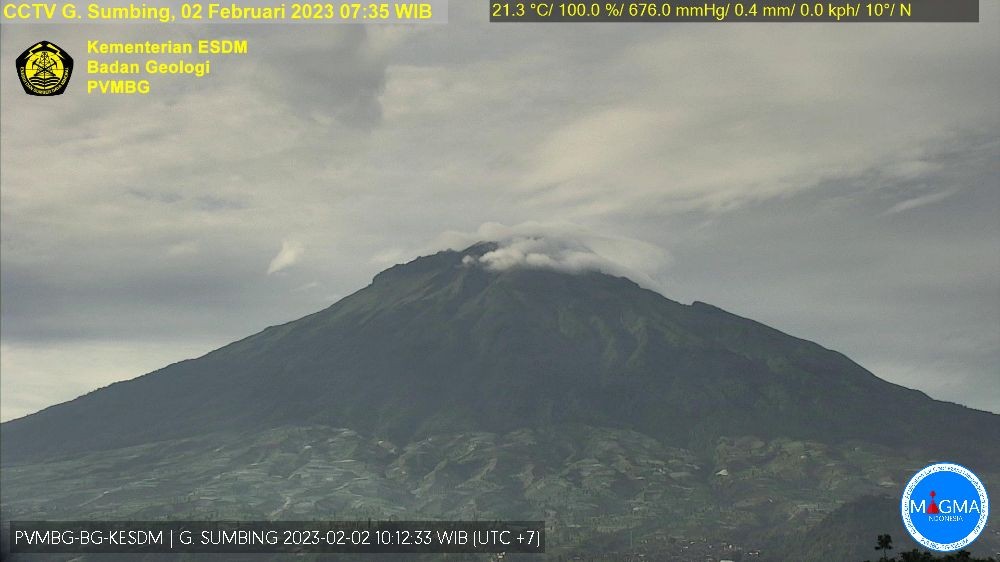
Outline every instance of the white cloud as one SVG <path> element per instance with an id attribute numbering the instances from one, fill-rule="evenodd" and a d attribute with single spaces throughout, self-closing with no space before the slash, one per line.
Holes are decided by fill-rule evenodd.
<path id="1" fill-rule="evenodd" d="M 953 188 L 945 190 L 929 193 L 904 200 L 894 205 L 883 214 L 894 214 L 922 206 L 942 201 L 956 194 L 960 190 Z"/>
<path id="2" fill-rule="evenodd" d="M 287 268 L 298 262 L 305 249 L 301 243 L 291 240 L 283 240 L 281 248 L 277 255 L 272 259 L 268 267 L 267 274 L 269 275 Z"/>
<path id="3" fill-rule="evenodd" d="M 627 215 L 639 212 L 729 211 L 865 176 L 878 179 L 870 188 L 923 178 L 938 169 L 924 157 L 952 146 L 965 134 L 987 134 L 1000 116 L 985 93 L 996 86 L 997 73 L 986 71 L 976 54 L 997 43 L 984 24 L 961 42 L 952 42 L 944 26 L 920 38 L 936 45 L 927 56 L 911 57 L 913 29 L 893 28 L 872 34 L 858 27 L 821 33 L 799 27 L 698 30 L 697 42 L 684 30 L 632 45 L 615 64 L 643 70 L 632 89 L 602 103 L 581 104 L 549 124 L 547 136 L 535 142 L 525 138 L 524 168 L 516 183 L 522 198 L 541 208 L 559 206 L 564 216 L 580 222 L 612 213 Z M 949 48 L 965 53 L 964 69 L 950 68 L 944 57 Z M 595 85 L 576 84 L 585 91 L 578 98 L 594 97 Z M 977 85 L 972 87 L 948 77 L 960 73 Z M 863 59 L 873 51 L 881 54 L 860 64 L 846 63 Z"/>
<path id="4" fill-rule="evenodd" d="M 475 233 L 446 232 L 439 240 L 450 248 L 460 250 L 478 241 L 497 242 L 497 248 L 479 257 L 465 256 L 462 261 L 467 265 L 477 264 L 492 270 L 499 271 L 519 267 L 551 269 L 571 273 L 595 271 L 629 278 L 647 288 L 661 290 L 663 285 L 657 279 L 658 275 L 670 262 L 669 252 L 659 247 L 636 239 L 597 234 L 582 227 L 568 223 L 527 222 L 512 226 L 492 222 L 481 225 Z"/>

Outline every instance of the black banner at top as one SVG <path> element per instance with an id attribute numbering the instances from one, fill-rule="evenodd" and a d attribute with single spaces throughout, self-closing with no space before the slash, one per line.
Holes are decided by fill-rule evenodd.
<path id="1" fill-rule="evenodd" d="M 655 22 L 670 23 L 693 22 L 892 22 L 979 22 L 979 0 L 954 0 L 854 1 L 844 0 L 799 2 L 786 0 L 738 0 L 732 1 L 706 0 L 684 0 L 668 1 L 646 0 L 489 0 L 490 22 Z"/>

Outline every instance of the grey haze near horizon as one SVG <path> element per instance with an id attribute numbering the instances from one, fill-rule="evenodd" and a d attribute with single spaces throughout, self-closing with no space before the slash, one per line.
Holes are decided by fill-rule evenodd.
<path id="1" fill-rule="evenodd" d="M 324 307 L 367 284 L 375 272 L 488 231 L 490 222 L 605 240 L 670 299 L 705 301 L 844 353 L 882 378 L 946 400 L 1000 413 L 1000 104 L 1000 6 L 983 3 L 980 24 L 750 25 L 488 24 L 486 4 L 453 1 L 446 26 L 4 26 L 0 46 L 0 249 L 2 313 L 0 420 L 16 418 L 119 380 L 128 379 Z M 188 40 L 222 36 L 250 40 L 250 56 L 213 59 L 210 77 L 156 79 L 149 97 L 85 95 L 86 41 Z M 79 67 L 67 95 L 46 100 L 24 96 L 13 72 L 13 58 L 40 38 L 53 41 L 73 54 Z"/>

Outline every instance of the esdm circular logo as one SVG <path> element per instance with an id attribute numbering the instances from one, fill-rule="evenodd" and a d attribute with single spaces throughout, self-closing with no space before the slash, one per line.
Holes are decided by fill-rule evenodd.
<path id="1" fill-rule="evenodd" d="M 26 93 L 30 95 L 41 96 L 50 96 L 62 94 L 65 90 L 70 79 L 73 67 L 73 60 L 65 51 L 49 41 L 41 41 L 30 47 L 17 58 L 15 62 L 19 78 Z"/>
<path id="2" fill-rule="evenodd" d="M 972 543 L 984 529 L 988 520 L 989 501 L 985 487 L 973 472 L 962 466 L 950 463 L 938 463 L 926 467 L 913 476 L 904 489 L 901 505 L 902 519 L 905 527 L 916 542 L 931 550 L 946 552 L 958 550 Z"/>

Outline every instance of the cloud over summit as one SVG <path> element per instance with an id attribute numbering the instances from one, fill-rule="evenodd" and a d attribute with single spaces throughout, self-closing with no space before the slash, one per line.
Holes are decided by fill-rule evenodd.
<path id="1" fill-rule="evenodd" d="M 462 249 L 476 242 L 487 241 L 496 243 L 498 247 L 479 256 L 466 255 L 462 262 L 468 265 L 479 265 L 493 271 L 502 271 L 519 267 L 549 269 L 569 273 L 593 271 L 629 278 L 645 287 L 660 290 L 662 284 L 657 281 L 658 273 L 670 263 L 670 256 L 665 250 L 649 243 L 630 238 L 601 235 L 570 223 L 551 223 L 529 222 L 511 226 L 491 222 L 481 225 L 475 233 L 448 232 L 441 238 L 450 249 Z"/>

